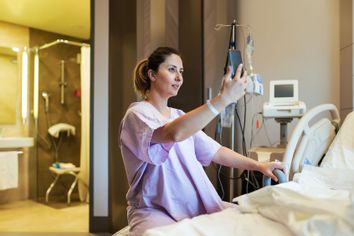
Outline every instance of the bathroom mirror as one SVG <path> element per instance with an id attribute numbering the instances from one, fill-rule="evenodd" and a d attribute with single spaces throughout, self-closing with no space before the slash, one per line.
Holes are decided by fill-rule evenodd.
<path id="1" fill-rule="evenodd" d="M 18 53 L 10 48 L 0 47 L 0 125 L 16 124 L 16 113 L 17 109 L 16 105 L 19 98 L 20 100 L 18 89 L 19 77 L 20 73 L 19 68 L 20 68 L 18 60 Z"/>

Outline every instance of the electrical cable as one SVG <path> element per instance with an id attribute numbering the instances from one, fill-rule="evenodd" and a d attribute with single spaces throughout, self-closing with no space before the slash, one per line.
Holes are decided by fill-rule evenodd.
<path id="1" fill-rule="evenodd" d="M 222 167 L 223 166 L 219 165 L 217 171 L 217 176 L 218 182 L 220 186 L 221 192 L 221 199 L 224 199 L 225 193 L 223 185 L 221 178 L 221 171 Z"/>
<path id="2" fill-rule="evenodd" d="M 237 108 L 237 106 L 235 106 L 235 110 L 234 111 L 236 115 L 238 123 L 240 127 L 241 131 L 241 138 L 242 154 L 244 155 L 248 155 L 245 152 L 246 148 L 245 143 L 244 126 L 242 125 L 241 121 Z"/>
<path id="3" fill-rule="evenodd" d="M 261 128 L 260 126 L 255 134 L 254 133 L 254 122 L 257 115 L 261 115 L 263 113 L 259 112 L 257 113 L 255 113 L 252 118 L 251 125 L 251 132 L 250 147 L 254 146 L 253 145 L 253 141 L 255 136 L 257 136 L 259 132 L 260 132 L 263 127 L 263 120 L 262 123 Z"/>
<path id="4" fill-rule="evenodd" d="M 235 108 L 235 112 L 238 122 L 239 125 L 241 130 L 242 146 L 242 152 L 244 156 L 247 156 L 246 149 L 245 133 L 245 129 L 246 111 L 247 111 L 246 104 L 246 100 L 244 96 L 244 98 L 244 118 L 244 124 L 241 123 L 241 120 L 236 106 Z M 245 182 L 246 180 L 246 193 L 248 193 L 248 184 L 250 181 L 249 175 L 249 171 L 246 171 L 246 178 L 244 175 L 245 172 L 244 171 L 242 175 L 241 173 L 241 178 L 242 176 Z M 252 184 L 253 186 L 253 183 Z"/>
<path id="5" fill-rule="evenodd" d="M 266 126 L 265 119 L 263 116 L 262 122 L 264 126 L 265 134 L 269 144 L 269 146 L 273 146 L 273 145 L 269 137 L 268 132 Z"/>
<path id="6" fill-rule="evenodd" d="M 249 156 L 247 154 L 247 147 L 245 139 L 245 133 L 246 121 L 247 107 L 246 98 L 244 95 L 243 99 L 244 103 L 244 116 L 243 131 L 243 142 L 244 148 L 243 152 L 245 156 Z"/>
<path id="7" fill-rule="evenodd" d="M 244 111 L 243 124 L 241 122 L 240 116 L 236 108 L 235 110 L 236 116 L 238 120 L 239 125 L 241 130 L 242 138 L 242 151 L 243 155 L 247 157 L 248 155 L 247 148 L 247 144 L 245 138 L 245 130 L 247 118 L 247 104 L 245 96 L 243 100 L 244 102 L 244 107 L 245 107 Z M 251 184 L 255 191 L 256 190 L 260 188 L 260 186 L 259 182 L 257 179 L 254 171 L 246 171 L 240 176 L 242 177 L 243 175 L 243 177 L 246 182 L 246 193 L 250 192 L 249 191 L 249 184 Z"/>
<path id="8" fill-rule="evenodd" d="M 221 199 L 224 199 L 225 195 L 225 191 L 224 187 L 221 176 L 222 177 L 229 180 L 237 180 L 242 179 L 242 176 L 231 178 L 222 172 L 222 165 L 217 165 L 214 163 L 213 162 L 213 166 L 217 172 L 217 180 L 220 187 L 221 195 Z M 216 124 L 214 136 L 215 140 L 218 140 L 221 144 L 222 142 L 222 129 L 221 122 L 221 118 L 220 114 L 217 118 L 217 122 Z"/>
<path id="9" fill-rule="evenodd" d="M 217 121 L 215 129 L 214 138 L 215 140 L 219 139 L 219 142 L 222 143 L 222 131 L 221 122 L 221 118 L 220 114 L 217 118 Z M 221 199 L 224 199 L 225 193 L 223 185 L 221 178 L 221 172 L 222 166 L 220 165 L 218 165 L 217 169 L 216 167 L 217 172 L 217 176 L 218 184 L 220 185 L 221 193 Z"/>

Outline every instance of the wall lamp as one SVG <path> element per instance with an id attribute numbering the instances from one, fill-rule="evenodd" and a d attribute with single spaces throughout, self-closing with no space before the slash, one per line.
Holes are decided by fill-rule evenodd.
<path id="1" fill-rule="evenodd" d="M 22 52 L 22 121 L 24 125 L 26 122 L 27 117 L 28 99 L 28 52 L 26 47 L 25 46 Z"/>
<path id="2" fill-rule="evenodd" d="M 39 119 L 38 118 L 38 106 L 39 86 L 39 49 L 37 48 L 35 48 L 34 61 L 34 78 L 33 99 L 33 115 L 35 120 Z"/>

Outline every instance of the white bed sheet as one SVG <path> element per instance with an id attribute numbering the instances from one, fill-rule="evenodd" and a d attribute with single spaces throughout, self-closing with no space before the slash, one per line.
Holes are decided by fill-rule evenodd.
<path id="1" fill-rule="evenodd" d="M 203 215 L 190 219 L 183 220 L 175 224 L 151 229 L 145 232 L 143 236 L 186 236 L 184 235 L 192 236 L 196 235 L 201 236 L 220 236 L 243 235 L 251 236 L 254 235 L 290 236 L 292 234 L 287 228 L 280 224 L 264 217 L 258 214 L 242 214 L 236 206 L 235 208 L 229 208 L 219 212 L 207 215 Z"/>
<path id="2" fill-rule="evenodd" d="M 145 232 L 144 236 L 174 235 L 178 236 L 185 235 L 216 235 L 220 236 L 241 235 L 347 235 L 354 235 L 354 174 L 352 170 L 345 169 L 323 168 L 309 166 L 305 166 L 301 174 L 296 175 L 295 181 L 287 183 L 263 188 L 252 193 L 235 198 L 239 203 L 239 208 L 231 208 L 214 214 L 198 216 L 192 219 L 187 219 L 172 225 L 151 229 Z"/>
<path id="3" fill-rule="evenodd" d="M 284 225 L 296 235 L 354 235 L 354 174 L 352 170 L 346 169 L 324 168 L 309 166 L 305 166 L 302 172 L 295 177 L 295 180 L 284 184 L 264 188 L 250 194 L 241 196 L 237 198 L 242 212 L 250 212 L 257 213 L 267 218 L 271 219 Z"/>

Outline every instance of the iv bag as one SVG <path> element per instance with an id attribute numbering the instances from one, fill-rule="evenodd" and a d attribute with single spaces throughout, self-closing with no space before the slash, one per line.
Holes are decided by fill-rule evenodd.
<path id="1" fill-rule="evenodd" d="M 226 127 L 231 128 L 234 120 L 235 109 L 236 103 L 233 103 L 229 105 L 221 112 L 220 117 L 221 115 L 221 125 L 222 127 Z"/>

